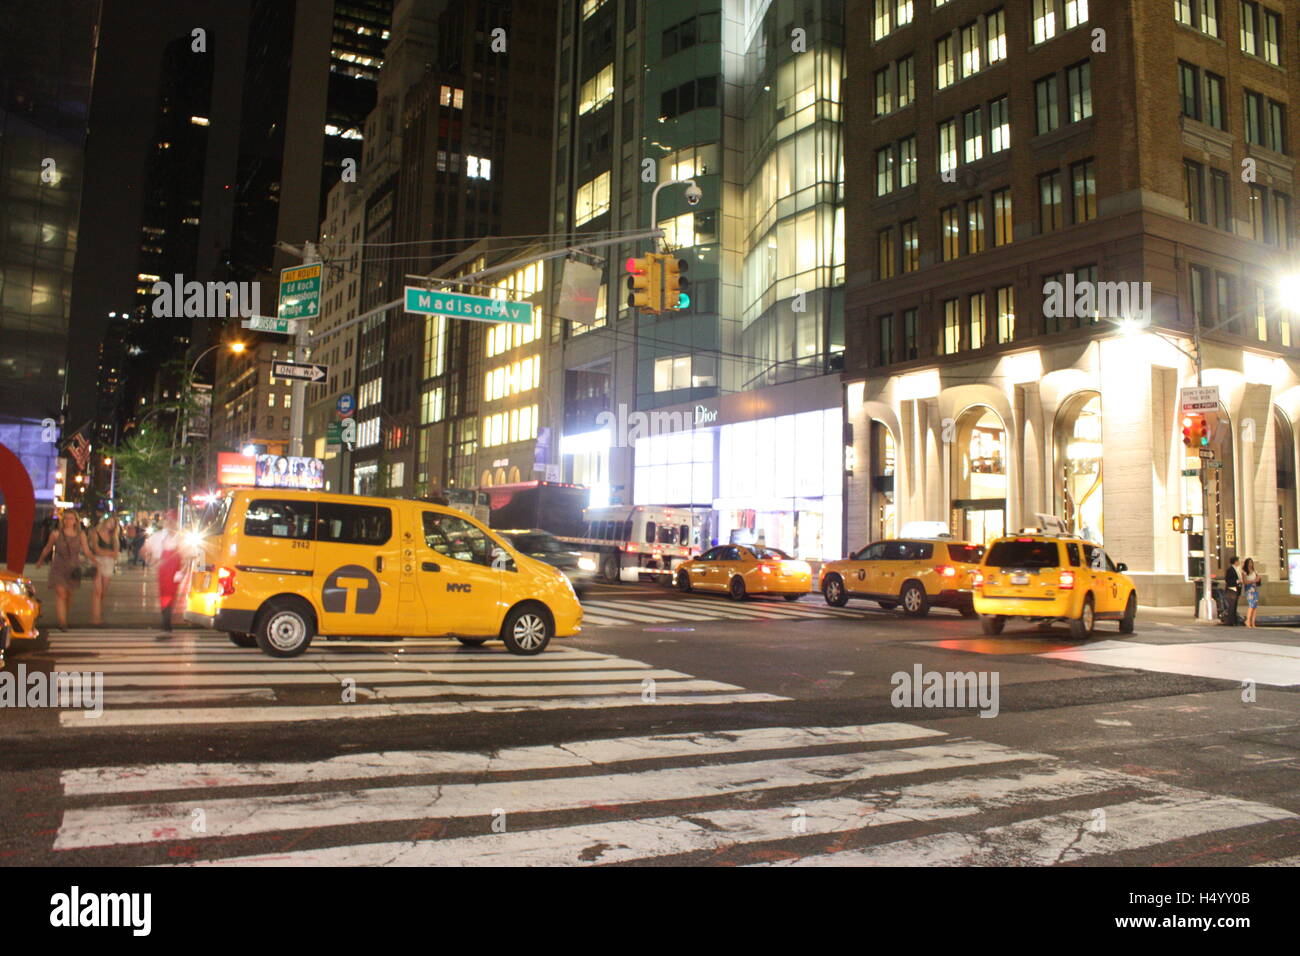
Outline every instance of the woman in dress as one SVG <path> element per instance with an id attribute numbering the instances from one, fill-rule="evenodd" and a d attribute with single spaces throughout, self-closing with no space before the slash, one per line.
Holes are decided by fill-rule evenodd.
<path id="1" fill-rule="evenodd" d="M 58 628 L 67 631 L 67 616 L 73 590 L 79 586 L 81 566 L 90 559 L 91 553 L 82 528 L 73 510 L 65 510 L 60 517 L 57 529 L 51 533 L 36 562 L 37 568 L 48 559 L 50 563 L 49 584 L 55 591 Z"/>
<path id="2" fill-rule="evenodd" d="M 176 511 L 170 510 L 165 513 L 162 527 L 149 536 L 145 549 L 149 562 L 157 569 L 162 631 L 156 640 L 171 640 L 173 608 L 182 574 L 181 536 L 178 529 L 178 516 Z"/>
<path id="3" fill-rule="evenodd" d="M 1243 562 L 1241 581 L 1247 601 L 1248 608 L 1245 625 L 1247 627 L 1256 627 L 1256 617 L 1258 605 L 1261 577 L 1252 558 L 1248 558 Z"/>
<path id="4" fill-rule="evenodd" d="M 93 583 L 92 602 L 92 626 L 102 626 L 102 617 L 103 603 L 108 589 L 109 581 L 114 574 L 121 547 L 119 526 L 115 518 L 107 513 L 91 534 L 89 542 L 97 572 Z"/>

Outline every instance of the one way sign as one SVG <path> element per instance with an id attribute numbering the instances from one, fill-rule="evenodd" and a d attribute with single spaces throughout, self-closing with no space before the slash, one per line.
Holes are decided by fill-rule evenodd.
<path id="1" fill-rule="evenodd" d="M 328 366 L 323 365 L 288 362 L 273 362 L 272 375 L 277 378 L 296 379 L 303 380 L 314 383 L 326 377 L 328 373 Z"/>

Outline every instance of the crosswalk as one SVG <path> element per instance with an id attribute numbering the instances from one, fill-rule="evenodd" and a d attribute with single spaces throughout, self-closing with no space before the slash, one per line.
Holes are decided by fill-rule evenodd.
<path id="1" fill-rule="evenodd" d="M 469 650 L 450 640 L 410 639 L 399 641 L 319 641 L 301 658 L 271 659 L 255 649 L 236 648 L 222 635 L 205 632 L 177 632 L 171 641 L 157 642 L 147 632 L 57 632 L 51 638 L 52 669 L 103 675 L 102 711 L 61 709 L 59 725 L 72 731 L 125 727 L 229 725 L 536 710 L 669 706 L 703 706 L 787 700 L 617 655 L 566 647 L 558 641 L 537 658 L 511 655 L 496 643 Z"/>
<path id="2" fill-rule="evenodd" d="M 1144 863 L 1176 864 L 1213 858 L 1222 865 L 1267 864 L 1294 852 L 1300 816 L 1262 802 L 1213 794 L 903 722 L 853 726 L 790 726 L 617 737 L 478 752 L 449 750 L 355 753 L 314 761 L 163 763 L 69 769 L 61 774 L 62 815 L 53 843 L 54 862 L 75 865 L 107 852 L 132 863 L 219 866 L 404 865 L 582 865 L 649 863 L 763 865 L 1123 865 L 1140 852 Z"/>
<path id="3" fill-rule="evenodd" d="M 788 602 L 778 599 L 759 599 L 743 602 L 732 601 L 725 596 L 688 596 L 642 600 L 627 598 L 596 598 L 583 600 L 583 626 L 632 626 L 646 624 L 685 624 L 702 621 L 791 621 L 833 618 L 862 619 L 862 611 L 846 608 L 835 608 L 825 604 L 818 594 L 797 602 Z"/>

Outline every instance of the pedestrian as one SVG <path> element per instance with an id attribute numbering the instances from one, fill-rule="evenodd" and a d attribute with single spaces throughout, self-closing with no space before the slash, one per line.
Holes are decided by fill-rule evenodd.
<path id="1" fill-rule="evenodd" d="M 120 553 L 120 533 L 118 523 L 112 513 L 105 513 L 102 519 L 89 536 L 89 544 L 97 572 L 94 577 L 92 595 L 92 626 L 99 627 L 103 626 L 102 616 L 104 599 Z"/>
<path id="2" fill-rule="evenodd" d="M 133 536 L 130 542 L 131 566 L 145 567 L 145 563 L 141 554 L 141 550 L 146 540 L 147 535 L 146 530 L 142 522 L 137 518 L 133 528 Z"/>
<path id="3" fill-rule="evenodd" d="M 37 568 L 49 558 L 50 563 L 49 586 L 55 591 L 58 628 L 64 631 L 68 629 L 67 619 L 72 593 L 79 585 L 82 575 L 83 563 L 90 561 L 91 552 L 83 530 L 74 512 L 69 508 L 60 515 L 57 530 L 51 532 L 36 562 Z"/>
<path id="4" fill-rule="evenodd" d="M 1233 555 L 1230 560 L 1225 576 L 1225 619 L 1221 622 L 1227 626 L 1237 626 L 1237 608 L 1240 597 L 1241 586 L 1239 573 L 1236 567 L 1239 561 L 1239 556 Z"/>
<path id="5" fill-rule="evenodd" d="M 1248 608 L 1245 623 L 1246 627 L 1256 627 L 1256 617 L 1258 606 L 1259 591 L 1262 578 L 1252 558 L 1247 558 L 1242 565 L 1241 582 L 1247 602 Z"/>
<path id="6" fill-rule="evenodd" d="M 153 532 L 144 547 L 149 563 L 157 569 L 162 628 L 162 633 L 156 636 L 156 640 L 163 641 L 171 639 L 173 607 L 182 573 L 181 560 L 181 536 L 178 529 L 177 511 L 170 510 L 165 513 L 162 528 Z"/>

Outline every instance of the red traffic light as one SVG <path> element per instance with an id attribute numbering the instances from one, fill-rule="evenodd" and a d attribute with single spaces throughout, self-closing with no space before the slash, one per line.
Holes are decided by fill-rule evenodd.
<path id="1" fill-rule="evenodd" d="M 641 275 L 645 274 L 646 270 L 641 266 L 642 260 L 636 257 L 628 257 L 626 261 L 626 272 L 630 274 Z"/>

